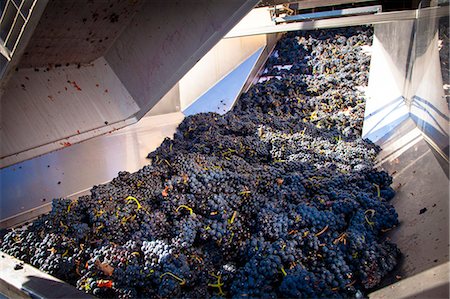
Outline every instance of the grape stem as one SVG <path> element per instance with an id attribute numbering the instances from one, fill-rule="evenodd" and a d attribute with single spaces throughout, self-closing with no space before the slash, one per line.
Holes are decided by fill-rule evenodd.
<path id="1" fill-rule="evenodd" d="M 67 213 L 69 213 L 73 204 L 76 204 L 77 200 L 73 200 L 73 202 L 72 200 L 68 206 L 67 211 Z"/>
<path id="2" fill-rule="evenodd" d="M 97 234 L 99 230 L 105 227 L 104 226 L 103 224 L 100 224 L 96 229 Z"/>
<path id="3" fill-rule="evenodd" d="M 248 195 L 252 192 L 248 190 L 244 190 L 246 191 L 242 191 L 238 194 L 241 195 Z"/>
<path id="4" fill-rule="evenodd" d="M 367 223 L 371 226 L 375 225 L 374 224 L 374 222 L 369 220 L 367 216 L 367 214 L 369 214 L 370 212 L 371 216 L 369 217 L 373 217 L 375 213 L 375 210 L 373 209 L 370 209 L 366 210 L 364 214 L 366 215 L 364 216 Z"/>
<path id="5" fill-rule="evenodd" d="M 70 228 L 61 221 L 60 222 L 60 226 L 64 228 L 65 228 L 64 234 L 66 232 L 68 232 L 66 231 Z"/>
<path id="6" fill-rule="evenodd" d="M 396 227 L 395 226 L 388 228 L 384 229 L 380 229 L 382 230 L 380 231 L 384 233 L 389 231 L 393 229 L 394 228 Z"/>
<path id="7" fill-rule="evenodd" d="M 346 244 L 346 240 L 347 234 L 345 233 L 341 233 L 340 236 L 333 241 L 333 244 L 338 244 L 336 243 L 343 242 L 345 246 Z"/>
<path id="8" fill-rule="evenodd" d="M 161 280 L 165 275 L 169 275 L 171 276 L 180 282 L 179 284 L 181 285 L 185 285 L 186 284 L 186 280 L 181 278 L 174 274 L 170 272 L 166 272 L 164 273 L 160 276 Z"/>
<path id="9" fill-rule="evenodd" d="M 237 211 L 234 211 L 234 212 L 230 220 L 229 219 L 229 224 L 233 224 L 234 221 L 236 217 L 237 213 Z"/>

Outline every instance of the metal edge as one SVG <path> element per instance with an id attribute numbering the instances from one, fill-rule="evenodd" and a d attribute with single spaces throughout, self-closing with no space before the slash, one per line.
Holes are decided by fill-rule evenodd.
<path id="1" fill-rule="evenodd" d="M 240 92 L 239 95 L 243 93 L 243 92 L 247 92 L 251 86 L 257 82 L 264 69 L 264 67 L 268 59 L 274 50 L 277 44 L 279 39 L 281 38 L 281 34 L 277 33 L 274 38 L 275 38 L 275 40 L 271 46 L 267 41 L 266 43 L 266 47 L 261 54 L 259 59 L 256 64 L 254 69 L 250 74 Z M 269 38 L 269 34 L 267 34 L 265 39 Z M 263 57 L 262 59 L 260 58 Z"/>
<path id="2" fill-rule="evenodd" d="M 379 13 L 383 10 L 381 5 L 374 5 L 372 6 L 366 6 L 353 8 L 349 8 L 336 10 L 330 10 L 322 12 L 318 12 L 303 14 L 284 16 L 286 17 L 278 17 L 273 20 L 277 23 L 290 22 L 317 19 L 327 18 L 340 17 L 352 15 L 361 15 Z"/>
<path id="3" fill-rule="evenodd" d="M 125 167 L 112 167 L 106 176 L 104 172 L 98 172 L 97 169 L 89 170 L 92 166 L 79 168 L 76 166 L 79 159 L 74 155 L 68 165 L 72 162 L 74 168 L 69 167 L 68 172 L 74 169 L 83 176 L 88 175 L 92 175 L 95 177 L 100 174 L 94 184 L 85 182 L 81 184 L 77 183 L 63 192 L 55 191 L 57 195 L 50 191 L 41 197 L 33 197 L 34 204 L 0 219 L 0 229 L 4 228 L 17 227 L 32 221 L 42 214 L 48 213 L 51 209 L 51 199 L 58 198 L 78 199 L 80 196 L 89 195 L 93 185 L 100 185 L 108 183 L 117 176 L 117 172 L 122 171 L 127 171 L 134 172 L 143 167 L 149 163 L 145 156 L 148 152 L 152 151 L 158 147 L 165 137 L 171 138 L 177 127 L 184 119 L 184 115 L 180 112 L 175 112 L 162 115 L 151 116 L 147 116 L 141 119 L 138 123 L 99 137 L 77 145 L 78 149 L 66 148 L 61 149 L 59 153 L 51 154 L 62 155 L 66 155 L 74 149 L 76 153 L 84 152 L 89 153 L 89 148 L 94 149 L 102 156 L 111 148 L 102 143 L 112 139 L 121 142 L 126 142 L 128 136 L 143 136 L 142 142 L 147 143 L 145 135 L 150 131 L 163 133 L 161 134 L 151 134 L 156 142 L 151 141 L 152 145 L 147 148 L 139 160 L 132 160 L 131 164 L 131 168 Z M 134 144 L 135 149 L 139 148 L 140 144 Z M 12 166 L 12 168 L 21 167 L 21 164 Z M 31 177 L 25 177 L 22 181 L 27 181 Z M 46 176 L 47 172 L 43 172 L 40 174 Z M 63 164 L 69 161 L 60 160 Z M 23 193 L 22 188 L 16 191 Z M 17 207 L 19 203 L 12 201 Z M 44 171 L 48 169 L 44 164 Z M 50 171 L 49 178 L 53 178 Z M 46 197 L 46 201 L 41 200 Z"/>
<path id="4" fill-rule="evenodd" d="M 223 80 L 238 68 L 244 63 L 252 56 L 262 48 L 268 46 L 266 45 L 261 45 L 260 47 L 240 61 L 235 64 L 232 69 L 231 69 L 223 75 L 207 89 L 201 93 L 201 94 L 184 108 L 180 111 L 184 114 L 184 112 L 192 106 L 196 104 L 196 102 Z M 260 55 L 257 60 L 258 62 L 258 60 L 264 51 L 264 49 L 263 49 L 260 54 Z M 241 91 L 239 91 L 238 96 L 240 96 Z"/>
<path id="5" fill-rule="evenodd" d="M 28 294 L 18 289 L 13 287 L 0 277 L 0 295 L 2 295 L 8 298 L 16 298 L 27 299 L 31 299 L 31 296 Z"/>
<path id="6" fill-rule="evenodd" d="M 20 39 L 17 43 L 14 52 L 14 54 L 3 70 L 0 70 L 0 98 L 2 95 L 5 87 L 10 78 L 11 74 L 11 70 L 13 70 L 19 62 L 22 55 L 28 43 L 31 38 L 38 23 L 47 5 L 49 0 L 38 0 L 35 5 L 27 23 L 27 26 L 22 34 Z"/>
<path id="7" fill-rule="evenodd" d="M 98 128 L 67 137 L 62 139 L 33 148 L 28 149 L 18 153 L 2 157 L 0 157 L 0 169 L 10 166 L 16 163 L 25 161 L 62 148 L 84 141 L 91 139 L 104 134 L 110 133 L 127 126 L 136 123 L 137 119 L 135 117 L 131 117 L 122 121 L 116 122 L 103 127 Z"/>
<path id="8" fill-rule="evenodd" d="M 172 76 L 166 80 L 165 86 L 161 90 L 165 90 L 164 94 L 156 96 L 160 99 L 169 91 L 172 86 L 178 82 L 195 64 L 198 61 L 222 39 L 246 14 L 252 10 L 259 1 L 260 0 L 247 0 L 242 3 L 229 18 L 225 20 L 221 27 L 206 39 L 204 43 L 198 47 L 197 51 L 190 56 L 180 67 L 176 72 L 172 73 Z M 136 119 L 141 119 L 152 107 L 156 105 L 155 103 L 146 103 L 135 115 Z"/>
<path id="9" fill-rule="evenodd" d="M 0 293 L 10 298 L 96 298 L 91 295 L 78 290 L 75 286 L 69 284 L 34 267 L 27 263 L 23 263 L 22 268 L 16 270 L 15 267 L 17 264 L 21 264 L 22 261 L 12 256 L 0 251 Z"/>
<path id="10" fill-rule="evenodd" d="M 260 27 L 254 28 L 250 28 L 246 30 L 240 30 L 237 32 L 230 31 L 224 38 L 228 38 L 251 35 L 272 33 L 292 31 L 303 30 L 323 29 L 328 28 L 344 27 L 362 25 L 367 25 L 383 23 L 395 21 L 408 20 L 412 20 L 424 17 L 440 17 L 449 15 L 448 7 L 432 7 L 419 10 L 408 10 L 392 12 L 387 12 L 370 15 L 356 16 L 352 16 L 337 18 L 300 22 L 285 24 Z"/>

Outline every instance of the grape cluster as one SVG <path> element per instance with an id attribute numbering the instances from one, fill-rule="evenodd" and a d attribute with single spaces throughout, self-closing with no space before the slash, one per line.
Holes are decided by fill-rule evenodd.
<path id="1" fill-rule="evenodd" d="M 372 30 L 369 26 L 321 31 L 289 32 L 279 41 L 273 54 L 268 60 L 262 79 L 240 97 L 233 109 L 224 115 L 203 113 L 185 118 L 172 139 L 167 138 L 156 150 L 148 155 L 151 163 L 135 173 L 121 172 L 109 183 L 92 187 L 90 195 L 81 197 L 77 200 L 57 199 L 53 201 L 52 211 L 25 227 L 4 233 L 0 242 L 0 250 L 13 255 L 96 296 L 125 298 L 144 297 L 359 297 L 377 285 L 396 265 L 400 254 L 396 246 L 388 241 L 383 234 L 398 224 L 397 214 L 389 201 L 395 194 L 390 175 L 374 168 L 375 159 L 381 149 L 369 141 L 360 139 L 370 58 L 363 49 L 371 44 Z"/>

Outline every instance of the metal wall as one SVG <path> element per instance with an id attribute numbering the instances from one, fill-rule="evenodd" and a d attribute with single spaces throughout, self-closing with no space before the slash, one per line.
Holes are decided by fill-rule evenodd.
<path id="1" fill-rule="evenodd" d="M 402 20 L 374 25 L 374 41 L 371 51 L 372 55 L 369 84 L 367 92 L 368 96 L 366 107 L 363 131 L 363 137 L 376 141 L 388 138 L 403 121 L 410 118 L 414 121 L 426 140 L 443 159 L 447 161 L 443 167 L 448 169 L 449 125 L 449 110 L 444 93 L 439 56 L 438 33 L 438 22 L 441 17 L 448 18 L 449 12 L 447 7 L 432 7 L 416 10 L 417 17 L 413 20 Z"/>
<path id="2" fill-rule="evenodd" d="M 265 47 L 267 42 L 266 34 L 261 35 L 223 39 L 216 45 L 198 62 L 186 73 L 180 81 L 180 95 L 181 109 L 183 110 L 196 100 L 212 86 L 223 78 L 238 65 L 244 61 L 261 47 Z"/>
<path id="3" fill-rule="evenodd" d="M 414 38 L 414 20 L 406 20 L 402 21 L 395 21 L 388 23 L 374 25 L 374 29 L 373 44 L 370 50 L 371 58 L 369 82 L 366 94 L 367 96 L 363 129 L 363 137 L 368 138 L 375 142 L 390 133 L 392 133 L 394 128 L 409 117 L 409 110 L 406 100 L 405 94 L 409 88 L 410 83 L 407 77 L 409 72 L 411 61 L 411 55 Z"/>
<path id="4" fill-rule="evenodd" d="M 237 0 L 221 1 L 217 0 L 165 1 L 159 0 L 137 1 L 106 1 L 72 0 L 65 1 L 49 0 L 28 46 L 14 54 L 14 61 L 8 63 L 9 74 L 2 78 L 1 86 L 4 92 L 1 96 L 1 131 L 0 168 L 50 152 L 134 123 L 148 112 L 181 78 L 205 54 L 256 4 L 257 0 Z M 34 31 L 28 25 L 26 31 Z"/>
<path id="5" fill-rule="evenodd" d="M 410 107 L 411 117 L 415 122 L 426 138 L 429 144 L 442 156 L 448 161 L 449 155 L 449 107 L 445 97 L 443 85 L 450 84 L 450 82 L 443 82 L 439 52 L 439 18 L 449 18 L 448 6 L 447 9 L 447 14 L 443 16 L 437 13 L 429 14 L 423 13 L 428 8 L 422 8 L 418 10 L 418 18 L 416 22 L 416 31 L 414 47 L 414 64 L 411 72 Z"/>

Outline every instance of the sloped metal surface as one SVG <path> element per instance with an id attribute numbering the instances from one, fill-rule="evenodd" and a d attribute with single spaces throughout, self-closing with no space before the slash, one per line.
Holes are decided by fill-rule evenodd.
<path id="1" fill-rule="evenodd" d="M 19 64 L 19 68 L 45 67 L 57 64 L 65 64 L 69 63 L 78 64 L 89 63 L 102 56 L 113 44 L 116 38 L 129 23 L 145 1 L 127 1 L 105 0 L 100 1 L 80 0 L 50 0 L 27 46 Z"/>
<path id="2" fill-rule="evenodd" d="M 204 112 L 214 112 L 220 114 L 224 114 L 230 110 L 237 99 L 247 79 L 251 73 L 263 50 L 263 46 L 253 54 L 216 84 L 213 86 L 194 102 L 183 111 L 186 116 Z"/>
<path id="3" fill-rule="evenodd" d="M 51 0 L 48 4 L 31 40 L 21 57 L 16 57 L 18 68 L 1 81 L 1 138 L 0 167 L 4 167 L 107 133 L 136 122 L 163 98 L 192 66 L 216 44 L 257 2 L 240 0 L 220 1 L 216 0 L 166 1 L 159 0 L 137 1 L 71 1 L 61 1 Z M 172 108 L 170 112 L 179 111 L 180 106 Z"/>

